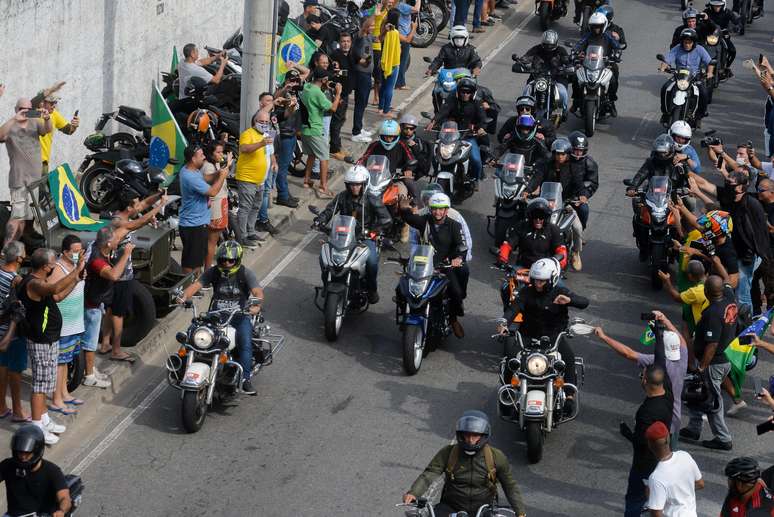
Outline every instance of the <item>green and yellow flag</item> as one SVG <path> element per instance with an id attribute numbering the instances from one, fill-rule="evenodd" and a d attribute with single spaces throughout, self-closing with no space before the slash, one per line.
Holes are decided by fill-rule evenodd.
<path id="1" fill-rule="evenodd" d="M 160 91 L 154 81 L 152 96 L 152 135 L 161 139 L 169 147 L 169 155 L 177 160 L 178 164 L 174 165 L 169 164 L 164 167 L 164 171 L 167 177 L 166 186 L 170 184 L 184 163 L 184 152 L 187 142 L 181 130 Z"/>
<path id="2" fill-rule="evenodd" d="M 174 74 L 177 70 L 178 66 L 178 55 L 177 51 L 176 46 L 173 46 L 172 59 L 171 58 L 170 74 Z"/>
<path id="3" fill-rule="evenodd" d="M 285 25 L 279 46 L 276 77 L 278 82 L 284 81 L 284 77 L 288 70 L 287 62 L 290 62 L 307 65 L 313 53 L 317 50 L 317 46 L 313 40 L 300 28 L 293 21 L 288 20 Z"/>
<path id="4" fill-rule="evenodd" d="M 729 377 L 735 389 L 737 396 L 741 396 L 742 387 L 747 369 L 748 364 L 752 362 L 755 351 L 755 346 L 751 344 L 742 344 L 737 336 L 727 347 L 723 352 L 731 365 L 731 370 L 729 373 Z M 748 335 L 756 335 L 760 338 L 764 335 L 771 325 L 772 316 L 774 316 L 774 307 L 760 316 L 748 327 L 739 336 Z"/>
<path id="5" fill-rule="evenodd" d="M 97 231 L 108 222 L 93 219 L 83 197 L 75 184 L 74 177 L 69 165 L 65 163 L 50 171 L 48 177 L 49 186 L 53 201 L 61 224 L 70 229 L 81 231 Z"/>

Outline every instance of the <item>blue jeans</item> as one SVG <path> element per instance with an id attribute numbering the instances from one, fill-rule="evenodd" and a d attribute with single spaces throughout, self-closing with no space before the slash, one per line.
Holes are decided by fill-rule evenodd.
<path id="1" fill-rule="evenodd" d="M 396 88 L 401 87 L 406 86 L 405 75 L 410 65 L 410 54 L 411 44 L 403 42 L 401 44 L 401 55 L 398 75 L 396 84 L 395 85 Z"/>
<path id="2" fill-rule="evenodd" d="M 278 173 L 272 171 L 268 171 L 263 186 L 263 197 L 261 206 L 259 210 L 258 218 L 258 222 L 265 222 L 269 221 L 269 216 L 268 211 L 271 193 L 274 187 Z"/>
<path id="3" fill-rule="evenodd" d="M 482 163 L 479 145 L 476 138 L 472 137 L 464 139 L 471 144 L 468 175 L 474 179 L 478 181 L 481 177 L 482 169 Z"/>
<path id="4" fill-rule="evenodd" d="M 352 135 L 358 135 L 362 131 L 364 114 L 367 106 L 372 86 L 372 74 L 368 72 L 362 72 L 356 71 L 354 78 L 354 105 L 353 116 Z"/>
<path id="5" fill-rule="evenodd" d="M 748 305 L 752 310 L 752 304 L 751 291 L 754 273 L 756 269 L 760 266 L 762 259 L 756 256 L 754 262 L 749 265 L 744 265 L 740 259 L 738 262 L 738 267 L 739 271 L 738 284 L 736 290 L 737 302 L 740 307 L 743 305 Z"/>
<path id="6" fill-rule="evenodd" d="M 454 26 L 459 25 L 466 25 L 467 16 L 469 8 L 469 0 L 452 0 L 452 17 Z"/>
<path id="7" fill-rule="evenodd" d="M 330 132 L 330 128 L 332 117 L 331 115 L 325 115 L 323 118 L 323 136 L 326 137 L 326 141 L 328 139 Z M 319 176 L 320 170 L 320 160 L 315 158 L 312 169 L 312 173 Z"/>
<path id="8" fill-rule="evenodd" d="M 481 25 L 481 12 L 483 8 L 484 0 L 475 0 L 474 8 L 473 21 L 473 27 L 478 29 Z"/>
<path id="9" fill-rule="evenodd" d="M 249 316 L 242 314 L 236 314 L 231 322 L 236 331 L 236 342 L 239 357 L 238 360 L 243 369 L 243 380 L 249 380 L 251 376 L 253 354 L 252 339 L 253 326 Z"/>
<path id="10" fill-rule="evenodd" d="M 296 145 L 297 137 L 293 135 L 291 136 L 281 136 L 279 140 L 279 145 L 277 151 L 278 170 L 275 182 L 277 190 L 277 199 L 286 200 L 290 197 L 287 178 L 290 165 L 292 161 Z"/>
<path id="11" fill-rule="evenodd" d="M 649 474 L 640 473 L 631 468 L 629 473 L 627 491 L 625 497 L 625 510 L 624 517 L 641 517 L 642 509 L 647 501 L 644 480 L 648 479 Z"/>
<path id="12" fill-rule="evenodd" d="M 383 113 L 388 113 L 391 109 L 391 104 L 395 85 L 397 81 L 399 66 L 393 67 L 392 72 L 387 78 L 385 76 L 380 88 L 379 101 L 379 110 Z"/>
<path id="13" fill-rule="evenodd" d="M 584 203 L 575 207 L 576 212 L 584 230 L 586 228 L 590 212 L 588 203 Z"/>

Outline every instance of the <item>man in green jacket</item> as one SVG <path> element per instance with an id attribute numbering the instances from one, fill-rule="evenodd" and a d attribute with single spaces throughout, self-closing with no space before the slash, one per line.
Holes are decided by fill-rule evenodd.
<path id="1" fill-rule="evenodd" d="M 491 504 L 497 495 L 497 481 L 501 484 L 507 499 L 519 517 L 525 517 L 526 512 L 519 489 L 512 475 L 510 465 L 503 452 L 487 444 L 491 431 L 489 419 L 482 411 L 467 410 L 457 422 L 456 428 L 457 444 L 446 446 L 439 451 L 402 499 L 407 504 L 414 502 L 425 493 L 434 480 L 441 474 L 445 475 L 445 482 L 440 502 L 434 509 L 436 517 L 447 517 L 454 512 L 466 511 L 473 517 L 483 505 Z"/>

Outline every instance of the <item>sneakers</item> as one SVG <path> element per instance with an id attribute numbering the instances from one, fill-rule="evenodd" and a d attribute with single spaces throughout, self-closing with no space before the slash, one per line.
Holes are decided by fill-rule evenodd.
<path id="1" fill-rule="evenodd" d="M 57 444 L 59 440 L 58 436 L 50 432 L 45 429 L 43 429 L 44 436 L 44 440 L 45 444 L 50 446 L 53 445 Z"/>
<path id="2" fill-rule="evenodd" d="M 700 433 L 695 433 L 686 427 L 687 428 L 682 428 L 679 432 L 679 439 L 685 439 L 694 441 L 698 441 L 700 438 Z"/>
<path id="3" fill-rule="evenodd" d="M 96 378 L 110 381 L 108 380 L 110 379 L 108 375 L 98 370 L 96 366 L 94 366 L 93 369 L 93 374 Z"/>
<path id="4" fill-rule="evenodd" d="M 241 390 L 242 393 L 248 395 L 253 396 L 257 395 L 257 392 L 253 387 L 249 379 L 245 379 L 242 383 Z"/>
<path id="5" fill-rule="evenodd" d="M 372 305 L 378 303 L 380 298 L 379 297 L 378 293 L 375 289 L 374 291 L 369 291 L 367 297 L 368 295 L 368 303 Z"/>
<path id="6" fill-rule="evenodd" d="M 290 197 L 286 199 L 275 198 L 275 203 L 276 205 L 285 206 L 289 208 L 297 208 L 299 203 L 300 202 L 296 199 Z"/>
<path id="7" fill-rule="evenodd" d="M 465 336 L 464 329 L 460 322 L 457 320 L 455 320 L 451 322 L 451 324 L 452 330 L 455 336 L 459 339 L 463 338 Z"/>
<path id="8" fill-rule="evenodd" d="M 60 434 L 64 433 L 66 430 L 66 426 L 59 424 L 55 423 L 52 419 L 48 418 L 48 422 L 45 424 L 43 424 L 43 429 L 49 433 Z"/>
<path id="9" fill-rule="evenodd" d="M 370 143 L 373 139 L 369 136 L 364 134 L 364 132 L 361 132 L 361 133 L 352 137 L 352 141 L 355 142 L 366 143 Z"/>
<path id="10" fill-rule="evenodd" d="M 261 244 L 257 241 L 252 239 L 244 239 L 239 242 L 239 244 L 244 248 L 254 250 L 258 248 Z"/>
<path id="11" fill-rule="evenodd" d="M 256 225 L 256 230 L 260 232 L 267 232 L 271 235 L 274 236 L 278 234 L 279 230 L 275 227 L 268 221 L 258 222 Z"/>
<path id="12" fill-rule="evenodd" d="M 575 271 L 581 271 L 582 269 L 582 261 L 579 253 L 576 252 L 572 254 L 571 263 L 572 266 Z"/>
<path id="13" fill-rule="evenodd" d="M 705 440 L 701 442 L 701 445 L 706 448 L 717 450 L 729 451 L 732 450 L 732 443 L 723 441 L 717 438 L 713 438 L 712 440 Z"/>
<path id="14" fill-rule="evenodd" d="M 736 415 L 739 411 L 747 407 L 746 401 L 742 400 L 741 399 L 738 403 L 734 403 L 728 410 L 726 413 L 727 415 L 732 416 Z"/>
<path id="15" fill-rule="evenodd" d="M 111 386 L 111 383 L 108 379 L 97 376 L 96 367 L 95 369 L 95 373 L 91 375 L 86 376 L 82 382 L 84 386 L 100 388 L 105 389 Z"/>

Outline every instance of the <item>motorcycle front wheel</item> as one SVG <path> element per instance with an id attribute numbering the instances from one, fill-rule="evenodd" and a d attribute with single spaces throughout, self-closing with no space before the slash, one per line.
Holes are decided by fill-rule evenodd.
<path id="1" fill-rule="evenodd" d="M 402 338 L 403 360 L 404 371 L 409 375 L 414 375 L 419 371 L 423 357 L 423 330 L 417 325 L 406 325 Z"/>
<path id="2" fill-rule="evenodd" d="M 411 44 L 412 47 L 417 48 L 425 48 L 431 45 L 436 39 L 438 32 L 434 19 L 431 15 L 420 13 L 418 26 L 417 27 L 415 36 Z"/>
<path id="3" fill-rule="evenodd" d="M 343 305 L 344 301 L 343 297 L 335 293 L 329 293 L 326 298 L 324 306 L 324 318 L 325 336 L 328 341 L 336 341 L 340 332 L 343 322 Z"/>
<path id="4" fill-rule="evenodd" d="M 585 133 L 587 137 L 592 137 L 594 134 L 597 115 L 597 100 L 587 100 L 585 103 L 584 115 L 584 119 Z"/>
<path id="5" fill-rule="evenodd" d="M 450 12 L 445 3 L 445 0 L 432 0 L 426 5 L 432 14 L 438 31 L 443 30 L 449 22 Z"/>
<path id="6" fill-rule="evenodd" d="M 544 435 L 541 428 L 541 422 L 528 422 L 526 427 L 527 454 L 529 463 L 533 464 L 537 463 L 541 460 L 542 456 L 544 441 Z"/>
<path id="7" fill-rule="evenodd" d="M 207 392 L 204 388 L 197 391 L 185 391 L 183 396 L 182 405 L 182 414 L 183 426 L 188 433 L 194 433 L 200 430 L 206 418 L 207 412 L 207 405 L 206 400 Z"/>
<path id="8" fill-rule="evenodd" d="M 661 265 L 667 263 L 666 252 L 663 244 L 652 244 L 651 247 L 650 276 L 651 287 L 658 292 L 662 287 L 662 281 L 658 274 L 661 269 Z"/>

